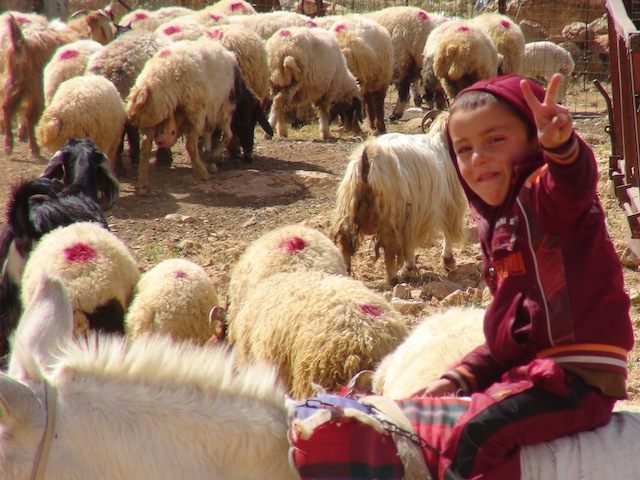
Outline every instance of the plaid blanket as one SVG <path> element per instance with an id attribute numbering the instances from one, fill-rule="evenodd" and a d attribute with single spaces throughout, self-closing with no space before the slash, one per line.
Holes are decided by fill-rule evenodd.
<path id="1" fill-rule="evenodd" d="M 355 399 L 329 395 L 311 398 L 296 405 L 291 415 L 290 439 L 292 460 L 302 479 L 327 480 L 399 480 L 404 478 L 404 467 L 397 453 L 396 446 L 390 432 L 398 434 L 398 430 L 382 422 L 371 407 L 362 404 Z M 397 402 L 410 422 L 416 435 L 406 432 L 421 448 L 426 463 L 432 473 L 437 472 L 439 452 L 443 447 L 455 422 L 467 409 L 468 399 L 458 398 L 447 398 L 420 397 L 402 400 Z"/>

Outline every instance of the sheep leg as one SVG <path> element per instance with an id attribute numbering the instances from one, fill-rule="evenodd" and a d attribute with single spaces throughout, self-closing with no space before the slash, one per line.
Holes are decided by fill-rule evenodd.
<path id="1" fill-rule="evenodd" d="M 150 193 L 149 180 L 149 162 L 151 157 L 151 153 L 154 134 L 154 130 L 147 130 L 141 134 L 142 139 L 140 147 L 140 152 L 138 170 L 138 192 L 141 194 L 146 194 Z"/>
<path id="2" fill-rule="evenodd" d="M 387 281 L 390 286 L 394 286 L 398 283 L 397 268 L 397 255 L 395 249 L 389 248 L 383 246 L 384 252 L 384 257 L 386 272 L 386 277 Z"/>
<path id="3" fill-rule="evenodd" d="M 43 109 L 38 105 L 37 100 L 28 105 L 25 112 L 26 124 L 26 130 L 30 152 L 32 156 L 37 157 L 40 155 L 40 149 L 37 143 L 35 132 L 35 127 L 41 114 Z"/>
<path id="4" fill-rule="evenodd" d="M 286 138 L 287 136 L 287 126 L 285 116 L 285 106 L 286 100 L 284 94 L 281 92 L 275 96 L 273 100 L 269 117 L 269 124 L 273 130 L 274 126 L 279 137 Z M 267 134 L 264 138 L 270 138 Z"/>
<path id="5" fill-rule="evenodd" d="M 5 128 L 5 145 L 4 150 L 5 154 L 11 154 L 13 150 L 13 146 L 14 142 L 12 128 L 12 121 L 18 107 L 23 91 L 15 85 L 9 84 L 2 106 L 3 116 L 3 121 Z M 7 88 L 6 83 L 4 88 Z"/>
<path id="6" fill-rule="evenodd" d="M 329 106 L 324 104 L 318 104 L 319 118 L 319 128 L 322 140 L 330 140 L 334 138 L 331 134 L 329 129 L 330 121 L 330 115 Z"/>
<path id="7" fill-rule="evenodd" d="M 443 242 L 443 247 L 441 256 L 444 268 L 449 271 L 454 269 L 456 265 L 455 257 L 454 259 L 453 255 L 453 251 L 452 246 L 446 235 Z"/>
<path id="8" fill-rule="evenodd" d="M 398 98 L 395 105 L 394 109 L 389 119 L 391 122 L 396 121 L 402 118 L 405 109 L 409 99 L 409 91 L 411 82 L 408 77 L 403 79 L 395 85 L 398 91 Z"/>
<path id="9" fill-rule="evenodd" d="M 198 142 L 200 135 L 196 131 L 192 130 L 187 136 L 186 145 L 186 149 L 191 163 L 193 174 L 197 179 L 204 180 L 209 179 L 209 174 L 207 168 L 202 160 L 201 160 L 198 147 Z M 207 133 L 206 136 L 210 136 Z"/>
<path id="10" fill-rule="evenodd" d="M 367 92 L 363 94 L 363 99 L 369 124 L 370 129 L 373 131 L 375 128 L 375 92 Z"/>
<path id="11" fill-rule="evenodd" d="M 374 120 L 375 134 L 380 135 L 386 133 L 386 127 L 384 119 L 384 102 L 386 95 L 386 88 L 380 90 L 373 93 L 373 102 Z"/>

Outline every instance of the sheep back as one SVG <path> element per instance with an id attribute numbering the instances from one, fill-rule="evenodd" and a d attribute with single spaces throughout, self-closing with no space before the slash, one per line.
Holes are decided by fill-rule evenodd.
<path id="1" fill-rule="evenodd" d="M 254 15 L 228 17 L 229 24 L 240 24 L 256 32 L 263 40 L 267 40 L 277 31 L 281 28 L 290 27 L 316 27 L 315 21 L 308 16 L 297 13 L 285 11 L 273 11 L 275 12 L 258 13 Z"/>
<path id="2" fill-rule="evenodd" d="M 206 32 L 206 27 L 190 16 L 180 16 L 159 25 L 155 32 L 157 34 L 167 36 L 171 41 L 188 40 L 195 40 L 201 37 Z"/>
<path id="3" fill-rule="evenodd" d="M 243 0 L 220 0 L 203 9 L 212 12 L 219 13 L 223 15 L 253 15 L 257 13 L 255 9 L 250 3 Z"/>
<path id="4" fill-rule="evenodd" d="M 209 314 L 212 308 L 218 305 L 218 297 L 212 281 L 202 267 L 187 259 L 174 258 L 162 261 L 143 274 L 136 285 L 133 300 L 126 315 L 125 324 L 129 337 L 134 338 L 153 333 L 162 333 L 180 341 L 190 340 L 203 345 L 211 336 L 209 326 Z"/>
<path id="5" fill-rule="evenodd" d="M 139 279 L 140 274 L 134 258 L 120 239 L 96 223 L 82 222 L 53 230 L 43 236 L 31 253 L 24 269 L 21 288 L 22 305 L 27 305 L 37 288 L 43 271 L 47 274 L 61 278 L 67 290 L 74 312 L 80 312 L 89 317 L 103 307 L 116 301 L 122 318 L 109 318 L 110 322 L 120 324 L 120 330 L 123 331 L 124 314 L 130 302 L 135 286 Z"/>
<path id="6" fill-rule="evenodd" d="M 277 228 L 266 233 L 250 243 L 234 265 L 231 271 L 228 292 L 228 310 L 230 321 L 233 321 L 234 316 L 241 306 L 247 294 L 265 279 L 274 273 L 313 270 L 340 275 L 347 275 L 346 267 L 339 251 L 327 236 L 315 229 L 299 224 L 293 224 Z"/>
<path id="7" fill-rule="evenodd" d="M 102 48 L 101 44 L 93 40 L 83 39 L 59 47 L 45 67 L 44 72 L 44 84 L 45 106 L 49 104 L 58 86 L 64 81 L 74 77 L 83 75 L 90 56 L 94 54 Z"/>
<path id="8" fill-rule="evenodd" d="M 472 349 L 484 343 L 483 322 L 485 310 L 477 307 L 453 307 L 441 312 L 426 316 L 420 322 L 394 351 L 384 358 L 375 371 L 373 378 L 373 390 L 377 394 L 394 399 L 406 398 L 436 380 Z"/>
<path id="9" fill-rule="evenodd" d="M 68 139 L 89 137 L 94 141 L 99 150 L 105 153 L 110 160 L 114 160 L 123 133 L 126 117 L 123 101 L 115 87 L 110 81 L 103 77 L 95 75 L 72 77 L 61 83 L 51 101 L 43 113 L 37 128 L 37 138 L 44 148 L 52 153 L 62 148 Z"/>
<path id="10" fill-rule="evenodd" d="M 314 383 L 330 391 L 345 385 L 359 371 L 374 368 L 381 359 L 395 348 L 407 334 L 406 327 L 399 313 L 378 293 L 371 290 L 353 278 L 314 271 L 275 274 L 263 280 L 249 295 L 237 316 L 229 325 L 229 340 L 237 352 L 240 363 L 261 360 L 270 362 L 277 366 L 280 376 L 293 398 L 306 398 L 314 393 Z"/>
<path id="11" fill-rule="evenodd" d="M 502 55 L 501 74 L 507 74 L 513 73 L 521 74 L 523 70 L 524 52 L 526 40 L 520 27 L 508 16 L 495 13 L 485 13 L 471 19 L 471 22 L 487 34 L 494 44 L 498 52 Z"/>
<path id="12" fill-rule="evenodd" d="M 197 41 L 184 40 L 167 46 L 156 53 L 145 65 L 129 95 L 127 102 L 127 111 L 128 119 L 139 128 L 145 129 L 154 128 L 172 115 L 178 107 L 182 108 L 188 121 L 197 132 L 202 132 L 206 124 L 214 128 L 224 123 L 229 124 L 233 108 L 229 100 L 234 84 L 234 69 L 238 67 L 234 55 L 219 44 L 202 39 Z"/>

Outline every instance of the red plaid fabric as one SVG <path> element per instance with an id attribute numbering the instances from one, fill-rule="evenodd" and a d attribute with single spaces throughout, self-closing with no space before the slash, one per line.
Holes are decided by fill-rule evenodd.
<path id="1" fill-rule="evenodd" d="M 292 459 L 302 479 L 327 480 L 372 480 L 376 479 L 401 480 L 404 475 L 404 468 L 396 453 L 396 447 L 390 435 L 381 433 L 351 417 L 344 417 L 344 408 L 354 408 L 366 413 L 370 410 L 355 400 L 337 396 L 321 396 L 310 399 L 296 407 L 293 418 L 305 419 L 317 412 L 319 408 L 329 409 L 332 413 L 331 420 L 316 427 L 310 437 L 305 441 L 291 430 L 290 439 L 292 447 Z"/>

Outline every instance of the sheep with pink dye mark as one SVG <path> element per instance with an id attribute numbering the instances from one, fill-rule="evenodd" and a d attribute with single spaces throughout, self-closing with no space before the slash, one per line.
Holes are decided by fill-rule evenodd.
<path id="1" fill-rule="evenodd" d="M 298 399 L 311 396 L 316 386 L 332 391 L 344 386 L 359 371 L 375 368 L 382 358 L 395 349 L 407 334 L 407 328 L 401 316 L 380 294 L 369 289 L 361 282 L 349 277 L 314 271 L 300 271 L 271 275 L 250 291 L 240 310 L 228 327 L 228 340 L 237 353 L 239 363 L 243 364 L 261 360 L 274 364 L 290 396 Z"/>
<path id="2" fill-rule="evenodd" d="M 247 247 L 231 270 L 228 292 L 227 308 L 230 322 L 234 319 L 235 314 L 239 311 L 246 296 L 266 278 L 276 273 L 315 270 L 331 274 L 346 275 L 347 269 L 340 252 L 327 236 L 315 229 L 299 224 L 293 224 L 280 227 L 264 234 L 255 240 Z"/>
<path id="3" fill-rule="evenodd" d="M 125 326 L 129 337 L 136 338 L 149 334 L 156 333 L 167 335 L 178 341 L 191 341 L 203 345 L 212 335 L 209 323 L 210 311 L 219 304 L 215 286 L 203 268 L 192 261 L 182 258 L 172 258 L 160 262 L 142 275 L 136 286 L 133 300 L 126 315 Z"/>
<path id="4" fill-rule="evenodd" d="M 257 13 L 254 7 L 248 2 L 244 0 L 220 0 L 211 5 L 203 9 L 203 10 L 224 15 L 231 15 L 235 16 L 242 15 L 253 15 Z"/>
<path id="5" fill-rule="evenodd" d="M 494 44 L 498 52 L 502 56 L 500 70 L 500 74 L 522 74 L 524 66 L 525 37 L 519 25 L 507 16 L 496 13 L 485 13 L 471 18 L 471 23 L 479 28 L 488 35 Z"/>
<path id="6" fill-rule="evenodd" d="M 254 15 L 234 16 L 228 18 L 228 22 L 233 25 L 239 24 L 256 32 L 262 39 L 266 41 L 277 31 L 282 28 L 291 27 L 316 27 L 317 25 L 313 19 L 305 15 L 287 11 L 273 11 L 275 12 L 258 13 Z"/>
<path id="7" fill-rule="evenodd" d="M 157 10 L 137 9 L 130 12 L 121 18 L 120 25 L 129 26 L 136 31 L 144 31 L 151 32 L 157 29 L 161 24 L 181 16 L 193 14 L 193 10 L 183 7 L 174 6 L 161 8 Z"/>
<path id="8" fill-rule="evenodd" d="M 27 305 L 37 288 L 43 271 L 50 275 L 59 277 L 65 285 L 70 298 L 74 314 L 74 323 L 77 333 L 84 333 L 87 328 L 97 329 L 107 332 L 124 333 L 124 317 L 140 275 L 135 259 L 121 240 L 97 223 L 81 222 L 53 230 L 42 237 L 30 254 L 24 268 L 21 287 L 22 305 Z"/>

